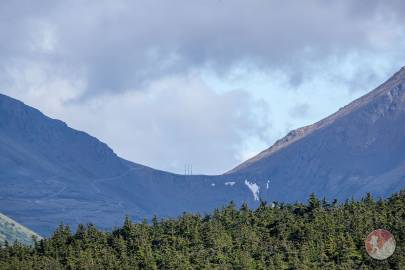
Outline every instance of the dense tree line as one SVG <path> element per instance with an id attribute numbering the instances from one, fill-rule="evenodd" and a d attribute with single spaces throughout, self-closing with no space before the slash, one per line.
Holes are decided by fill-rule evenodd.
<path id="1" fill-rule="evenodd" d="M 150 222 L 134 223 L 127 217 L 123 226 L 110 232 L 100 231 L 93 225 L 79 225 L 74 234 L 68 226 L 61 225 L 50 238 L 35 242 L 34 246 L 25 246 L 19 243 L 7 244 L 0 250 L 0 269 L 151 269 L 316 269 L 405 269 L 405 190 L 385 200 L 375 200 L 369 195 L 359 201 L 350 200 L 344 203 L 330 202 L 311 196 L 307 204 L 262 204 L 253 211 L 243 204 L 238 210 L 233 203 L 208 215 L 184 214 L 176 219 L 153 220 Z M 364 241 L 369 232 L 377 228 L 384 228 L 390 230 L 396 238 L 397 248 L 393 256 L 384 261 L 377 261 L 368 256 L 364 247 Z"/>

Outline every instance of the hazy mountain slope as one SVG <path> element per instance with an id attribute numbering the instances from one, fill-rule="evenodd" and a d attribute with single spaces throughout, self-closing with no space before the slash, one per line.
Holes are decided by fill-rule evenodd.
<path id="1" fill-rule="evenodd" d="M 13 220 L 6 216 L 0 213 L 0 245 L 5 243 L 5 241 L 8 241 L 10 245 L 16 241 L 17 241 L 24 244 L 32 244 L 32 237 L 35 236 L 38 240 L 42 238 L 37 234 Z"/>
<path id="2" fill-rule="evenodd" d="M 285 137 L 277 142 L 271 147 L 227 173 L 230 176 L 252 178 L 256 178 L 262 187 L 270 179 L 270 189 L 265 199 L 288 201 L 303 200 L 312 192 L 331 198 L 335 197 L 343 199 L 360 196 L 366 192 L 371 192 L 377 195 L 385 196 L 405 186 L 405 68 L 402 68 L 399 72 L 375 90 L 346 106 L 334 114 L 312 125 L 292 131 Z"/>

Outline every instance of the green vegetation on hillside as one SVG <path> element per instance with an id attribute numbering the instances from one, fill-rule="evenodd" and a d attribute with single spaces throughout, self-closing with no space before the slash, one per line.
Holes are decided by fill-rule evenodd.
<path id="1" fill-rule="evenodd" d="M 405 269 L 405 190 L 385 200 L 375 200 L 369 195 L 359 201 L 348 201 L 342 204 L 330 203 L 312 196 L 306 204 L 285 204 L 267 205 L 263 203 L 255 210 L 251 210 L 245 205 L 238 209 L 232 204 L 207 216 L 185 214 L 176 219 L 154 220 L 150 223 L 132 223 L 127 217 L 122 227 L 109 232 L 98 231 L 93 225 L 80 225 L 73 234 L 68 226 L 61 225 L 49 239 L 40 240 L 32 247 L 16 244 L 0 249 L 0 269 L 195 269 L 357 269 Z M 369 232 L 377 228 L 389 229 L 396 238 L 397 248 L 393 256 L 384 261 L 377 261 L 369 257 L 364 248 L 364 240 Z"/>
<path id="2" fill-rule="evenodd" d="M 7 242 L 12 243 L 16 241 L 26 245 L 30 245 L 34 244 L 33 237 L 40 239 L 41 237 L 32 231 L 25 227 L 8 217 L 0 213 L 0 244 Z"/>

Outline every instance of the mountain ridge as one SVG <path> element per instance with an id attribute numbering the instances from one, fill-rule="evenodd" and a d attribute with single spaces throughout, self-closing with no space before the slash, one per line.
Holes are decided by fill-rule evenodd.
<path id="1" fill-rule="evenodd" d="M 208 211 L 233 199 L 253 201 L 248 188 L 241 190 L 226 186 L 222 177 L 198 175 L 186 176 L 158 170 L 123 159 L 104 143 L 86 133 L 72 129 L 62 121 L 49 118 L 38 110 L 10 97 L 0 95 L 0 182 L 3 186 L 0 190 L 0 211 L 16 219 L 21 220 L 23 224 L 44 235 L 51 233 L 59 223 L 69 224 L 75 226 L 80 223 L 96 223 L 102 228 L 109 228 L 120 225 L 121 221 L 126 214 L 137 220 L 159 216 L 175 216 L 184 211 Z"/>
<path id="2" fill-rule="evenodd" d="M 273 188 L 267 195 L 272 200 L 292 202 L 305 200 L 310 193 L 315 193 L 319 196 L 344 200 L 352 197 L 359 198 L 365 193 L 370 192 L 375 195 L 383 197 L 400 188 L 405 187 L 405 129 L 405 69 L 403 68 L 388 80 L 368 94 L 356 100 L 333 115 L 318 123 L 328 123 L 320 128 L 314 129 L 309 133 L 285 147 L 266 155 L 266 151 L 247 162 L 243 163 L 226 175 L 249 178 L 253 177 L 265 179 L 258 182 L 259 186 L 264 186 L 268 180 Z"/>
<path id="3" fill-rule="evenodd" d="M 398 83 L 398 80 L 404 80 L 405 76 L 405 66 L 404 66 L 390 78 L 382 84 L 372 91 L 351 102 L 332 114 L 321 120 L 309 125 L 301 127 L 291 131 L 284 137 L 276 141 L 272 146 L 253 157 L 243 162 L 234 168 L 224 173 L 225 174 L 231 174 L 240 170 L 261 159 L 269 156 L 310 134 L 314 131 L 325 127 L 332 124 L 336 119 L 344 116 L 364 106 L 373 99 L 389 91 L 391 85 Z"/>
<path id="4" fill-rule="evenodd" d="M 51 232 L 61 223 L 76 226 L 80 223 L 94 223 L 104 230 L 120 225 L 124 216 L 128 215 L 138 221 L 154 217 L 175 217 L 184 212 L 198 212 L 203 214 L 233 201 L 238 206 L 245 202 L 254 207 L 259 205 L 261 201 L 273 201 L 286 202 L 305 201 L 311 193 L 330 199 L 359 198 L 369 191 L 373 195 L 385 197 L 405 187 L 405 113 L 405 69 L 402 70 L 373 91 L 305 130 L 301 129 L 296 138 L 273 153 L 242 166 L 237 170 L 221 175 L 181 175 L 153 169 L 121 158 L 104 143 L 86 133 L 72 129 L 61 121 L 49 118 L 37 110 L 5 96 L 0 96 L 0 184 L 0 211 L 45 236 Z"/>

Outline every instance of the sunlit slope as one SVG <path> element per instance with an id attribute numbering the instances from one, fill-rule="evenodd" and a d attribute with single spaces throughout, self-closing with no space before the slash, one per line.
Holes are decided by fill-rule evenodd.
<path id="1" fill-rule="evenodd" d="M 42 238 L 37 234 L 8 217 L 0 213 L 0 244 L 4 244 L 6 241 L 11 244 L 17 241 L 24 244 L 32 244 L 33 237 L 36 237 L 38 240 Z"/>
<path id="2" fill-rule="evenodd" d="M 256 183 L 262 188 L 269 181 L 270 189 L 265 199 L 270 200 L 294 202 L 298 200 L 303 201 L 312 193 L 331 199 L 337 198 L 343 200 L 354 197 L 358 198 L 369 192 L 378 197 L 385 197 L 405 187 L 405 68 L 402 69 L 380 86 L 366 95 L 354 101 L 330 116 L 314 124 L 293 131 L 266 150 L 227 173 L 228 177 L 240 177 L 262 179 Z"/>

